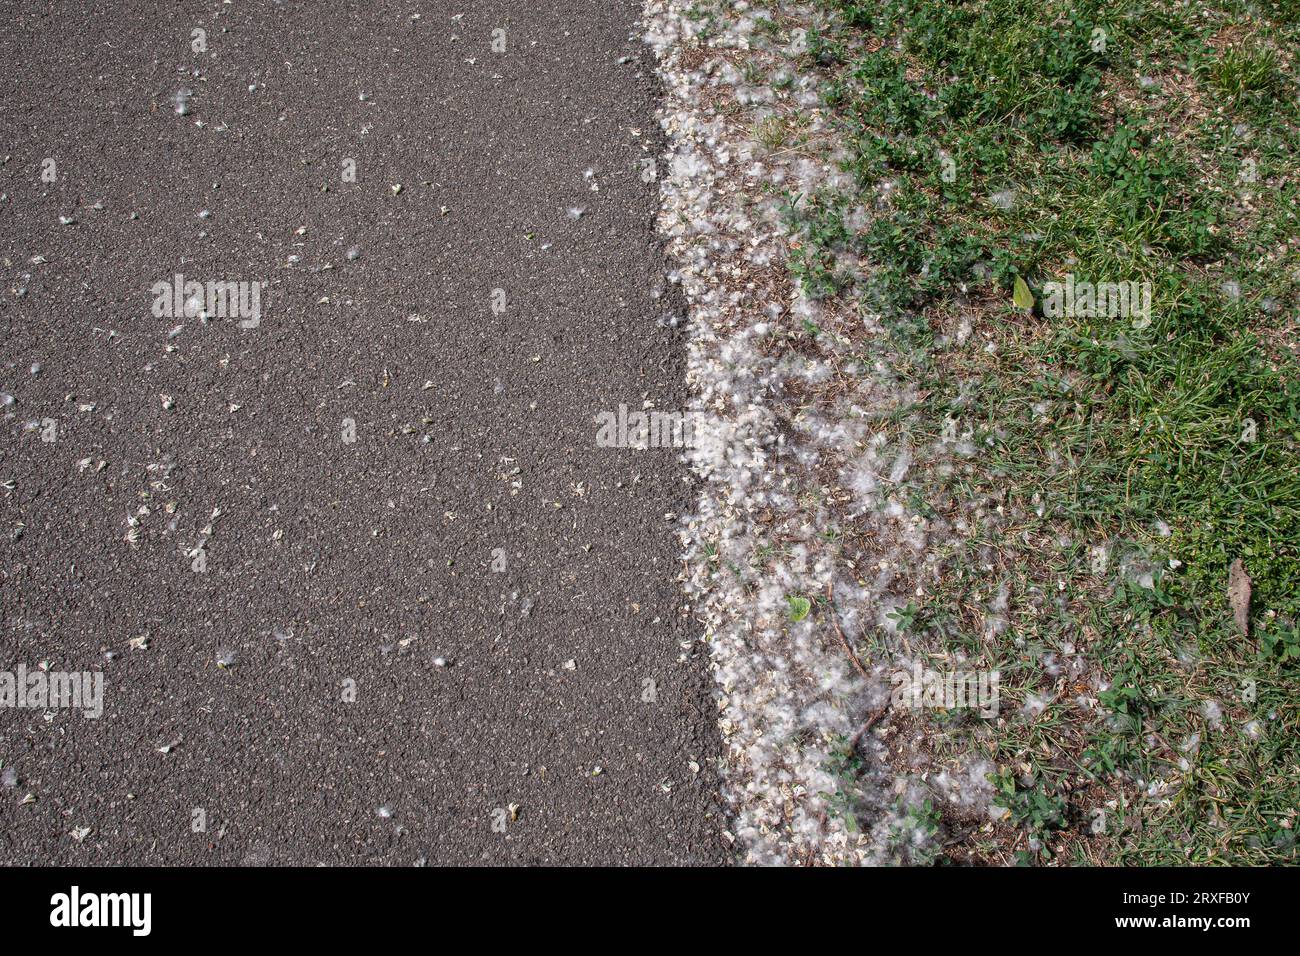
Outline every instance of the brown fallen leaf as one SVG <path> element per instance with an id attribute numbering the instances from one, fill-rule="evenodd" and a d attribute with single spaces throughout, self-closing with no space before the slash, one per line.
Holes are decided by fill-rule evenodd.
<path id="1" fill-rule="evenodd" d="M 1228 585 L 1228 595 L 1235 622 L 1243 636 L 1247 636 L 1249 629 L 1249 613 L 1252 585 L 1251 580 L 1245 569 L 1241 559 L 1235 559 L 1230 567 Z"/>

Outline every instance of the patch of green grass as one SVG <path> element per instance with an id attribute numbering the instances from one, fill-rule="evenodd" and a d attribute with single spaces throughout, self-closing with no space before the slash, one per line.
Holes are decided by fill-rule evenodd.
<path id="1" fill-rule="evenodd" d="M 1280 58 L 1273 48 L 1261 46 L 1234 46 L 1227 49 L 1217 58 L 1210 61 L 1203 67 L 1202 74 L 1215 92 L 1230 99 L 1234 106 L 1240 107 L 1245 104 L 1264 105 L 1281 96 L 1288 85 L 1282 72 Z"/>
<path id="2" fill-rule="evenodd" d="M 1225 3 L 1201 9 L 1155 0 L 1118 5 L 1092 0 L 823 0 L 832 24 L 811 34 L 806 63 L 825 73 L 825 99 L 851 152 L 845 166 L 856 188 L 790 199 L 787 214 L 798 235 L 791 271 L 812 297 L 848 297 L 880 319 L 921 397 L 904 424 L 920 447 L 955 420 L 971 433 L 969 459 L 909 492 L 919 513 L 953 518 L 978 502 L 999 516 L 945 556 L 944 581 L 907 613 L 907 630 L 1001 667 L 1009 706 L 1040 696 L 1053 704 L 1039 716 L 1012 719 L 980 745 L 1007 772 L 996 783 L 1035 862 L 1069 851 L 1123 862 L 1276 862 L 1296 857 L 1290 828 L 1300 805 L 1294 777 L 1300 571 L 1300 383 L 1293 351 L 1298 279 L 1294 248 L 1300 176 L 1300 112 L 1296 99 L 1297 5 Z M 1052 310 L 1047 288 L 1066 282 L 1146 284 L 1150 310 Z M 1233 632 L 1226 599 L 1227 567 L 1239 558 L 1253 579 L 1252 641 Z M 976 613 L 1000 589 L 1007 593 L 1006 629 L 981 634 Z M 941 344 L 955 324 L 973 319 L 982 332 L 965 347 Z M 1037 303 L 1031 313 L 1010 304 L 1015 278 L 1025 278 Z M 1112 555 L 1101 571 L 1089 563 L 1099 546 Z M 1103 674 L 1104 690 L 1069 682 Z M 1078 654 L 1087 666 L 1076 674 L 1062 658 Z"/>
<path id="3" fill-rule="evenodd" d="M 1094 728 L 1085 760 L 1098 776 L 1126 771 L 1150 794 L 1141 812 L 1109 821 L 1117 833 L 1116 860 L 1122 863 L 1228 863 L 1254 866 L 1295 860 L 1294 824 L 1300 792 L 1294 769 L 1300 759 L 1294 703 L 1295 674 L 1272 651 L 1272 639 L 1261 640 L 1258 647 L 1242 640 L 1225 617 L 1213 622 L 1199 619 L 1159 583 L 1153 590 L 1131 586 L 1118 592 L 1109 606 L 1098 610 L 1110 629 L 1100 651 L 1115 656 L 1114 674 L 1105 700 L 1113 716 L 1107 724 Z M 1288 625 L 1279 636 L 1283 644 L 1295 634 Z M 1267 634 L 1274 622 L 1260 624 Z"/>

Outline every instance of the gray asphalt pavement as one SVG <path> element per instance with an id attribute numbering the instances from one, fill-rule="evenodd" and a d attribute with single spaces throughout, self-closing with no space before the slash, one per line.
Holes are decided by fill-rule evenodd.
<path id="1" fill-rule="evenodd" d="M 0 706 L 0 864 L 705 864 L 728 858 L 713 763 L 720 751 L 706 655 L 680 592 L 673 516 L 691 507 L 690 476 L 673 451 L 596 448 L 594 415 L 621 403 L 683 409 L 684 338 L 659 320 L 681 304 L 662 292 L 664 263 L 653 231 L 658 187 L 641 179 L 641 161 L 660 152 L 651 61 L 635 32 L 639 2 L 478 2 L 459 7 L 436 3 L 7 4 L 0 36 L 0 402 L 0 671 L 103 672 L 102 718 L 59 707 Z M 185 314 L 190 297 L 212 314 Z"/>

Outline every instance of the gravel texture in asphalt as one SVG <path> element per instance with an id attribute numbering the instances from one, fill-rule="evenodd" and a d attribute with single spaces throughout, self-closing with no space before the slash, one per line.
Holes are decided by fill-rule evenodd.
<path id="1" fill-rule="evenodd" d="M 652 66 L 637 33 L 638 2 L 523 3 L 483 0 L 460 8 L 437 3 L 10 5 L 0 35 L 0 483 L 0 674 L 102 672 L 102 717 L 13 699 L 0 709 L 0 864 L 679 864 L 727 860 L 714 766 L 720 751 L 705 650 L 680 591 L 675 517 L 691 506 L 692 486 L 675 450 L 597 448 L 595 415 L 619 406 L 683 409 L 684 346 L 654 229 L 658 189 L 642 165 L 661 151 Z"/>

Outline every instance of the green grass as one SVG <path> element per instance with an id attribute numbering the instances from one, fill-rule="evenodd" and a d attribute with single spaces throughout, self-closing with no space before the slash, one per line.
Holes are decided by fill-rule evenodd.
<path id="1" fill-rule="evenodd" d="M 1095 860 L 1130 863 L 1294 861 L 1300 754 L 1296 741 L 1300 598 L 1300 384 L 1295 365 L 1296 249 L 1300 140 L 1295 54 L 1300 42 L 1296 2 L 1181 6 L 1153 0 L 1116 4 L 1090 0 L 824 0 L 834 25 L 812 33 L 804 66 L 823 72 L 827 104 L 850 151 L 854 189 L 786 197 L 786 216 L 799 235 L 789 268 L 811 295 L 843 298 L 883 318 L 902 374 L 918 382 L 923 399 L 899 425 L 922 448 L 950 415 L 971 428 L 978 455 L 969 467 L 931 476 L 911 490 L 914 508 L 942 515 L 961 501 L 997 500 L 1009 519 L 947 554 L 945 584 L 908 612 L 907 631 L 941 649 L 959 649 L 1002 669 L 1006 704 L 1017 707 L 1029 693 L 1063 695 L 1041 660 L 1068 642 L 1108 681 L 1099 712 L 1051 708 L 1037 720 L 1014 719 L 979 743 L 1002 769 L 996 782 L 1010 812 L 1011 838 L 975 834 L 965 851 L 993 859 L 1010 838 L 1023 862 Z M 1069 273 L 1081 281 L 1150 283 L 1151 318 L 1045 314 L 1045 287 Z M 1226 597 L 1228 566 L 1241 558 L 1254 582 L 1251 640 L 1234 631 Z M 991 639 L 975 630 L 970 612 L 1001 586 L 1009 592 L 1009 627 Z M 955 323 L 970 316 L 993 350 L 936 344 Z M 1025 278 L 1038 304 L 1030 315 L 1010 303 L 1015 277 Z M 1103 574 L 1089 566 L 1089 550 L 1104 543 L 1116 556 Z M 848 254 L 869 263 L 869 274 L 857 281 L 841 265 Z M 849 213 L 860 206 L 876 211 L 864 228 L 849 228 Z M 1090 814 L 1106 805 L 1104 826 Z"/>
<path id="2" fill-rule="evenodd" d="M 1234 106 L 1240 107 L 1248 103 L 1266 106 L 1285 93 L 1287 83 L 1281 71 L 1279 57 L 1275 50 L 1269 47 L 1255 46 L 1245 48 L 1233 47 L 1224 51 L 1221 56 L 1208 60 L 1203 68 L 1202 73 L 1216 91 L 1232 100 Z"/>

